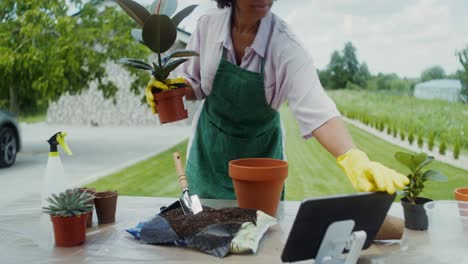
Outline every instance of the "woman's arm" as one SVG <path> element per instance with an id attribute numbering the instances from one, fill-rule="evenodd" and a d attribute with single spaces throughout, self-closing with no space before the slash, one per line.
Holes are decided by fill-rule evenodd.
<path id="1" fill-rule="evenodd" d="M 341 117 L 334 117 L 326 122 L 320 127 L 313 132 L 314 136 L 322 146 L 330 152 L 334 157 L 338 157 L 346 153 L 351 149 L 355 147 L 354 143 Z"/>

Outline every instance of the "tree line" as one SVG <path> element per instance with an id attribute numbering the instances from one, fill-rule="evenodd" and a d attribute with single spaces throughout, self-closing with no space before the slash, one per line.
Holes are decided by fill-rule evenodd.
<path id="1" fill-rule="evenodd" d="M 351 42 L 347 42 L 341 51 L 336 50 L 331 55 L 330 61 L 324 70 L 318 70 L 319 77 L 323 86 L 328 89 L 361 89 L 384 92 L 393 94 L 412 95 L 415 84 L 422 82 L 438 79 L 459 79 L 462 83 L 462 100 L 468 102 L 468 46 L 463 50 L 456 53 L 463 68 L 452 74 L 447 74 L 443 68 L 437 65 L 430 67 L 423 71 L 418 78 L 413 78 L 401 77 L 394 73 L 387 74 L 383 73 L 372 75 L 369 71 L 367 64 L 359 61 L 356 54 L 357 50 Z"/>

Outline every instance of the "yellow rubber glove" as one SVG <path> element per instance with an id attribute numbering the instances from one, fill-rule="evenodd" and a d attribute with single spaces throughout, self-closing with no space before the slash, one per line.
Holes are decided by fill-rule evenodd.
<path id="1" fill-rule="evenodd" d="M 151 108 L 154 114 L 158 113 L 157 112 L 156 105 L 152 91 L 153 87 L 161 90 L 167 90 L 180 87 L 185 85 L 185 79 L 180 77 L 180 78 L 169 79 L 165 80 L 165 83 L 156 80 L 152 75 L 151 78 L 147 85 L 145 92 L 146 101 Z"/>
<path id="2" fill-rule="evenodd" d="M 337 162 L 344 171 L 350 180 L 354 188 L 358 191 L 364 192 L 379 191 L 383 191 L 393 195 L 397 189 L 400 190 L 409 183 L 409 179 L 405 176 L 377 162 L 370 161 L 365 153 L 357 149 L 351 149 L 351 150 L 337 158 Z"/>

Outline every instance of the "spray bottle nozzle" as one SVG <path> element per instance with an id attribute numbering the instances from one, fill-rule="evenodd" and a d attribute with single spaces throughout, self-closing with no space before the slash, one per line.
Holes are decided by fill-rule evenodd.
<path id="1" fill-rule="evenodd" d="M 65 152 L 69 155 L 72 155 L 72 153 L 64 139 L 67 134 L 66 132 L 59 132 L 55 134 L 47 141 L 49 143 L 50 147 L 50 152 L 56 152 L 58 151 L 57 146 L 60 145 Z"/>

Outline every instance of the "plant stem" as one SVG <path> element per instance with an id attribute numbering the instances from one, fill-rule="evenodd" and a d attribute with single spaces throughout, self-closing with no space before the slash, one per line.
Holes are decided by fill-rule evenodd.
<path id="1" fill-rule="evenodd" d="M 158 53 L 158 61 L 160 69 L 162 69 L 162 66 L 161 55 L 162 54 Z"/>

